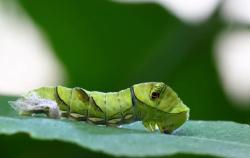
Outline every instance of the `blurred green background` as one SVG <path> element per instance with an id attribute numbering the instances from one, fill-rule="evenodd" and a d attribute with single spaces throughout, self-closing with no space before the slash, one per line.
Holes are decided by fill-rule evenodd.
<path id="1" fill-rule="evenodd" d="M 214 59 L 214 43 L 218 34 L 224 30 L 233 26 L 220 18 L 219 11 L 220 7 L 217 8 L 213 15 L 203 22 L 198 24 L 192 24 L 184 22 L 170 12 L 159 5 L 152 3 L 135 4 L 123 3 L 118 3 L 106 0 L 76 1 L 78 0 L 40 0 L 36 1 L 22 0 L 17 2 L 31 18 L 38 28 L 41 29 L 53 51 L 64 67 L 67 75 L 67 79 L 64 85 L 71 87 L 79 86 L 89 90 L 108 91 L 117 91 L 128 87 L 136 83 L 152 81 L 161 81 L 166 83 L 171 86 L 191 109 L 190 119 L 195 120 L 230 120 L 245 123 L 250 123 L 250 112 L 249 108 L 240 108 L 240 103 L 230 101 L 225 95 Z M 34 142 L 30 140 L 26 142 L 26 136 L 19 136 L 13 137 L 1 136 L 1 146 L 8 144 L 5 151 L 14 143 L 23 146 L 23 142 L 28 145 L 27 149 L 34 145 L 36 149 L 42 148 L 49 149 L 41 142 Z M 61 149 L 55 149 L 60 156 L 61 157 L 81 157 L 81 153 L 90 152 L 81 150 L 72 145 L 67 145 L 56 142 L 47 142 L 46 146 L 56 146 Z M 61 155 L 59 154 L 64 148 L 68 150 L 67 154 Z M 14 153 L 4 152 L 8 155 L 16 156 Z M 31 152 L 30 155 L 35 157 L 39 156 Z M 71 156 L 70 152 L 76 154 Z M 20 153 L 19 149 L 16 153 Z M 234 28 L 238 26 L 233 25 Z"/>

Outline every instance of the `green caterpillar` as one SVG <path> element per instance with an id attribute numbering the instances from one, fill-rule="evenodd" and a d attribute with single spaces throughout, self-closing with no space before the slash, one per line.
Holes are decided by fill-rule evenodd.
<path id="1" fill-rule="evenodd" d="M 158 127 L 161 133 L 171 133 L 185 122 L 189 116 L 189 108 L 185 105 L 171 88 L 162 82 L 150 82 L 146 83 L 142 83 L 134 85 L 129 88 L 116 92 L 111 92 L 105 93 L 94 91 L 88 91 L 84 89 L 76 87 L 77 88 L 67 88 L 62 86 L 52 87 L 43 87 L 30 91 L 24 96 L 15 101 L 9 101 L 9 104 L 22 115 L 30 115 L 42 113 L 51 118 L 55 118 L 66 117 L 81 121 L 86 121 L 90 123 L 111 126 L 115 126 L 136 121 L 141 121 L 145 127 L 151 131 L 153 131 Z"/>

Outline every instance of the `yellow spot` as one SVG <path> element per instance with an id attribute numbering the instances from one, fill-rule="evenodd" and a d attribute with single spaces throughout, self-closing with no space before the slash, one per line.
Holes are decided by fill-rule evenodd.
<path id="1" fill-rule="evenodd" d="M 129 119 L 133 117 L 133 115 L 131 114 L 129 114 L 125 116 L 124 119 Z"/>
<path id="2" fill-rule="evenodd" d="M 74 118 L 84 118 L 85 116 L 80 114 L 74 113 L 70 113 L 70 117 L 71 116 Z"/>
<path id="3" fill-rule="evenodd" d="M 104 120 L 101 118 L 97 118 L 91 117 L 93 118 L 89 118 L 87 119 L 93 122 L 97 122 L 102 121 Z"/>
<path id="4" fill-rule="evenodd" d="M 115 124 L 120 121 L 122 120 L 119 118 L 117 119 L 113 119 L 108 121 L 108 123 Z"/>

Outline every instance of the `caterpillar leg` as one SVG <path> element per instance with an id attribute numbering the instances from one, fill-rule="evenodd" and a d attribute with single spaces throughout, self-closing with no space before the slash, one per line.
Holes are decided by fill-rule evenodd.
<path id="1" fill-rule="evenodd" d="M 47 115 L 48 117 L 53 118 L 60 118 L 60 111 L 58 107 L 56 102 L 48 99 L 43 99 L 39 97 L 35 94 L 30 94 L 30 95 L 23 97 L 15 101 L 9 101 L 9 104 L 17 111 L 22 115 L 29 115 L 43 113 Z"/>

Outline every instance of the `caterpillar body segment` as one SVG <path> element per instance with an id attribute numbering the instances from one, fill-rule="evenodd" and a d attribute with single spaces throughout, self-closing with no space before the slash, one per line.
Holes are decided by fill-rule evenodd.
<path id="1" fill-rule="evenodd" d="M 86 121 L 95 124 L 99 124 L 113 126 L 117 126 L 123 124 L 141 120 L 144 126 L 151 131 L 154 131 L 157 127 L 161 132 L 168 133 L 172 133 L 177 128 L 181 126 L 189 117 L 189 108 L 184 104 L 173 90 L 165 84 L 160 82 L 150 82 L 148 83 L 142 83 L 134 85 L 129 88 L 116 92 L 110 92 L 106 93 L 94 91 L 88 91 L 79 87 L 71 88 L 67 88 L 62 86 L 52 87 L 43 87 L 30 91 L 24 96 L 15 101 L 11 101 L 9 102 L 12 107 L 22 115 L 31 115 L 39 113 L 43 113 L 52 118 L 56 118 L 65 117 L 81 121 Z"/>

